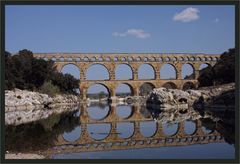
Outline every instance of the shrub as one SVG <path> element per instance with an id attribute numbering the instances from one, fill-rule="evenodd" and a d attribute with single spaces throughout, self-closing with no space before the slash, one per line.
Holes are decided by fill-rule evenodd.
<path id="1" fill-rule="evenodd" d="M 40 88 L 39 92 L 46 94 L 47 94 L 52 97 L 55 96 L 55 95 L 60 93 L 60 91 L 59 87 L 52 84 L 51 81 L 46 81 L 48 82 L 45 81 L 44 83 Z"/>

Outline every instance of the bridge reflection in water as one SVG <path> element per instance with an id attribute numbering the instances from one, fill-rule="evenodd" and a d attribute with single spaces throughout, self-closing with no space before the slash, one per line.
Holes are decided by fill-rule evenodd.
<path id="1" fill-rule="evenodd" d="M 225 142 L 224 139 L 216 130 L 206 131 L 202 125 L 199 115 L 189 108 L 188 113 L 184 114 L 177 113 L 173 114 L 176 118 L 171 118 L 161 113 L 158 121 L 154 121 L 145 110 L 143 110 L 141 105 L 135 105 L 131 106 L 131 111 L 128 111 L 128 116 L 123 117 L 119 117 L 119 113 L 118 106 L 113 104 L 110 106 L 103 106 L 101 110 L 104 114 L 100 117 L 89 117 L 89 115 L 93 109 L 85 104 L 82 104 L 80 112 L 80 128 L 78 127 L 80 131 L 79 138 L 73 141 L 67 140 L 64 134 L 59 135 L 54 142 L 54 148 L 47 150 L 52 154 L 58 154 L 84 152 L 105 151 L 129 149 L 150 148 L 174 146 L 184 146 L 198 144 L 218 143 Z M 149 135 L 144 134 L 144 131 L 149 130 L 148 127 L 155 125 L 155 130 Z M 176 124 L 176 131 L 167 135 L 166 128 L 172 127 Z M 187 127 L 189 123 L 194 124 L 195 128 L 189 133 Z M 124 127 L 132 127 L 132 132 Z M 97 115 L 100 114 L 95 111 L 92 112 Z M 94 127 L 98 131 L 94 133 Z M 126 133 L 128 134 L 123 134 L 120 132 Z"/>

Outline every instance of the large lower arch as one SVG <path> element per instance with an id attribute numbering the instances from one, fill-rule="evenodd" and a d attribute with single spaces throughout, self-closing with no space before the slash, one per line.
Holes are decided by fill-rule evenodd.
<path id="1" fill-rule="evenodd" d="M 110 75 L 109 71 L 106 66 L 105 66 L 101 64 L 91 64 L 93 65 L 89 66 L 86 72 L 86 80 L 108 80 L 110 79 Z"/>
<path id="2" fill-rule="evenodd" d="M 182 67 L 182 79 L 194 79 L 195 77 L 194 70 L 194 66 L 193 68 L 192 64 L 186 63 L 188 64 L 184 64 Z"/>
<path id="3" fill-rule="evenodd" d="M 108 87 L 103 84 L 99 83 L 95 83 L 97 84 L 94 84 L 88 87 L 87 92 L 87 98 L 94 99 L 105 99 L 110 97 L 111 95 L 111 93 Z"/>
<path id="4" fill-rule="evenodd" d="M 118 80 L 132 80 L 133 78 L 133 71 L 131 66 L 127 64 L 120 64 L 116 67 L 115 72 L 115 79 Z"/>
<path id="5" fill-rule="evenodd" d="M 149 64 L 143 64 L 139 66 L 138 71 L 138 79 L 142 79 L 140 80 L 147 79 L 154 79 L 156 78 L 155 73 L 156 72 L 153 66 Z"/>
<path id="6" fill-rule="evenodd" d="M 139 91 L 140 91 L 139 95 L 142 96 L 146 96 L 156 87 L 151 83 L 147 83 L 149 82 L 145 83 L 144 83 L 140 86 Z"/>
<path id="7" fill-rule="evenodd" d="M 160 69 L 160 79 L 176 79 L 177 77 L 177 71 L 174 65 L 170 64 L 164 64 Z"/>
<path id="8" fill-rule="evenodd" d="M 177 89 L 177 85 L 175 83 L 171 82 L 167 82 L 161 86 L 168 89 Z"/>
<path id="9" fill-rule="evenodd" d="M 120 97 L 133 96 L 134 94 L 133 89 L 131 85 L 126 83 L 121 83 L 123 84 L 119 84 L 116 88 L 116 92 L 115 90 L 116 96 Z"/>

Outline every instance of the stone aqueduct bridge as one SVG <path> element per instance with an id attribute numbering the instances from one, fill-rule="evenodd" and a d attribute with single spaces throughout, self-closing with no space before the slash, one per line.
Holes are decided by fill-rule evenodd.
<path id="1" fill-rule="evenodd" d="M 116 96 L 116 87 L 120 84 L 126 84 L 131 88 L 133 96 L 138 96 L 139 94 L 140 86 L 145 83 L 149 83 L 154 87 L 161 87 L 167 84 L 174 88 L 182 89 L 186 84 L 190 84 L 193 86 L 197 87 L 198 85 L 197 79 L 199 75 L 200 65 L 205 64 L 212 66 L 219 60 L 220 56 L 219 54 L 167 54 L 139 53 L 137 54 L 129 53 L 118 54 L 102 53 L 41 53 L 36 53 L 32 55 L 37 58 L 41 58 L 47 60 L 51 60 L 55 61 L 56 68 L 59 72 L 66 65 L 71 64 L 75 65 L 79 68 L 81 76 L 80 77 L 80 83 L 79 85 L 81 97 L 82 99 L 86 99 L 87 90 L 91 85 L 96 84 L 101 84 L 105 86 L 108 90 L 112 99 Z M 86 77 L 87 69 L 94 64 L 99 64 L 103 66 L 108 70 L 109 76 L 109 80 L 87 80 Z M 132 70 L 133 79 L 125 80 L 119 80 L 115 79 L 115 71 L 118 65 L 125 64 L 129 66 Z M 142 64 L 146 64 L 151 65 L 155 73 L 155 78 L 148 80 L 143 80 L 138 78 L 138 69 Z M 165 64 L 169 64 L 173 66 L 176 72 L 176 79 L 160 79 L 160 68 Z M 194 74 L 194 79 L 184 79 L 181 77 L 182 71 L 182 66 L 185 64 L 189 64 L 192 66 Z"/>

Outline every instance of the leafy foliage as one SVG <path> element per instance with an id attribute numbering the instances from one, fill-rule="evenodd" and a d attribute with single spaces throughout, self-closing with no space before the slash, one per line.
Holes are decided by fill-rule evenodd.
<path id="1" fill-rule="evenodd" d="M 219 61 L 212 67 L 209 66 L 204 69 L 200 71 L 200 76 L 198 77 L 199 85 L 200 87 L 207 86 L 217 85 L 224 84 L 232 82 L 235 82 L 235 48 L 231 49 L 230 49 L 222 54 Z"/>
<path id="2" fill-rule="evenodd" d="M 40 88 L 40 92 L 46 94 L 47 94 L 53 97 L 54 95 L 55 97 L 55 95 L 60 93 L 60 91 L 59 87 L 52 84 L 50 80 L 49 82 L 44 82 L 44 83 Z"/>
<path id="3" fill-rule="evenodd" d="M 79 87 L 79 80 L 75 79 L 72 75 L 68 74 L 64 75 L 61 73 L 57 72 L 53 61 L 46 61 L 42 59 L 38 59 L 34 58 L 32 52 L 25 49 L 20 51 L 19 50 L 19 54 L 13 55 L 9 54 L 11 53 L 5 52 L 5 85 L 6 89 L 10 90 L 15 88 L 31 90 L 39 90 L 45 82 L 52 81 L 51 85 L 54 85 L 58 87 L 62 93 L 75 93 L 74 90 L 75 89 Z"/>

